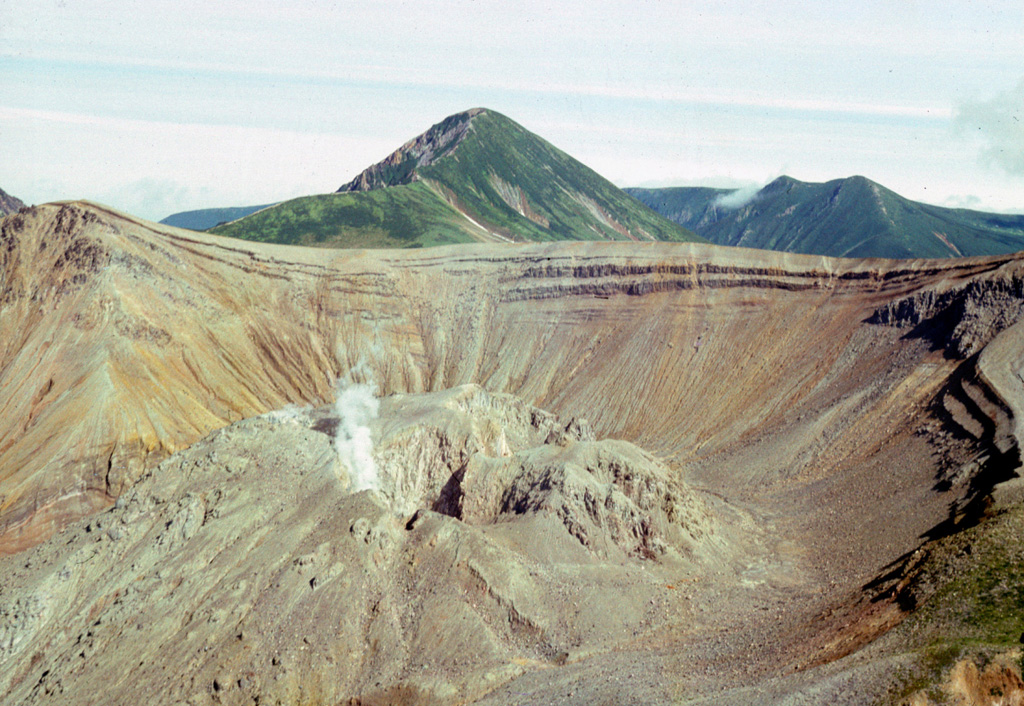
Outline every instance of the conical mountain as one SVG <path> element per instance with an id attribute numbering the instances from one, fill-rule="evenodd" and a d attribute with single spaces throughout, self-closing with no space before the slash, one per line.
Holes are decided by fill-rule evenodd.
<path id="1" fill-rule="evenodd" d="M 627 192 L 671 220 L 689 228 L 717 244 L 846 257 L 933 258 L 1003 254 L 1024 249 L 1024 215 L 1007 215 L 941 207 L 912 201 L 860 175 L 821 183 L 809 183 L 782 176 L 747 198 L 729 190 L 685 187 L 658 189 L 631 189 Z"/>
<path id="2" fill-rule="evenodd" d="M 337 247 L 413 247 L 477 241 L 529 242 L 571 240 L 698 241 L 702 239 L 650 210 L 589 168 L 500 113 L 477 108 L 448 117 L 354 178 L 336 193 L 294 199 L 212 230 L 216 233 L 253 240 Z"/>

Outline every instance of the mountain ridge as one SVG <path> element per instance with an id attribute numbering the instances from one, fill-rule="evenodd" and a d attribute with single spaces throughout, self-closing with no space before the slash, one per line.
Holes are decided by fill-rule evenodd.
<path id="1" fill-rule="evenodd" d="M 482 108 L 475 108 L 455 114 L 432 126 L 428 130 L 407 142 L 383 160 L 367 168 L 352 180 L 339 188 L 336 193 L 356 191 L 369 191 L 374 189 L 407 184 L 419 178 L 415 170 L 420 167 L 429 166 L 435 161 L 445 156 L 455 149 L 471 128 L 472 118 L 486 111 Z"/>
<path id="2" fill-rule="evenodd" d="M 627 188 L 627 192 L 679 224 L 685 225 L 718 244 L 847 257 L 938 258 L 1009 253 L 1024 249 L 1024 217 L 948 208 L 912 201 L 860 175 L 818 183 L 801 181 L 787 176 L 780 176 L 744 200 L 738 192 L 700 187 L 673 187 L 661 189 Z M 735 194 L 741 202 L 730 206 L 728 202 Z"/>
<path id="3" fill-rule="evenodd" d="M 212 231 L 217 234 L 262 241 L 337 247 L 416 247 L 471 242 L 535 242 L 561 240 L 693 241 L 702 239 L 638 203 L 594 171 L 505 116 L 488 109 L 476 108 L 449 116 L 343 185 L 338 192 L 288 201 Z"/>
<path id="4" fill-rule="evenodd" d="M 232 207 L 218 207 L 178 212 L 161 219 L 159 223 L 175 227 L 198 231 L 202 231 L 237 220 L 256 212 L 270 207 L 277 204 L 272 203 L 263 205 Z"/>

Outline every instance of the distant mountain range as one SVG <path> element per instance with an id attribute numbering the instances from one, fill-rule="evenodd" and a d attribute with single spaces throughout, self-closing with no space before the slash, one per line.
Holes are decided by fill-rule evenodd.
<path id="1" fill-rule="evenodd" d="M 448 117 L 345 184 L 337 193 L 293 199 L 212 229 L 213 233 L 251 240 L 331 247 L 415 247 L 471 242 L 517 242 L 571 240 L 697 241 L 704 240 L 644 206 L 592 170 L 503 115 L 486 109 L 473 109 Z"/>
<path id="2" fill-rule="evenodd" d="M 590 169 L 500 113 L 477 108 L 448 117 L 343 185 L 336 193 L 303 197 L 272 205 L 211 209 L 173 214 L 161 223 L 250 240 L 330 247 L 376 248 L 415 247 L 482 241 L 516 242 L 566 240 L 709 241 L 715 244 L 840 257 L 935 258 L 1000 254 L 1024 250 L 1024 215 L 1008 215 L 942 207 L 912 201 L 860 175 L 816 184 L 782 176 L 752 194 L 708 187 L 632 188 L 622 191 Z"/>
<path id="3" fill-rule="evenodd" d="M 662 215 L 717 244 L 804 253 L 848 257 L 929 258 L 1001 254 L 1024 249 L 1024 215 L 1006 215 L 947 208 L 912 201 L 861 176 L 810 184 L 783 175 L 746 199 L 731 190 L 700 187 L 679 187 L 655 189 L 630 188 L 625 191 Z"/>
<path id="4" fill-rule="evenodd" d="M 0 217 L 13 213 L 26 206 L 26 204 L 19 199 L 6 193 L 0 188 Z"/>
<path id="5" fill-rule="evenodd" d="M 200 231 L 206 230 L 239 219 L 275 204 L 266 204 L 257 206 L 210 208 L 177 213 L 162 219 L 160 223 L 177 227 Z"/>

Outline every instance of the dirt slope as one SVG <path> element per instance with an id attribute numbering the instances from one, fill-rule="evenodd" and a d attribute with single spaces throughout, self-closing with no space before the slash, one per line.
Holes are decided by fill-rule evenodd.
<path id="1" fill-rule="evenodd" d="M 63 688 L 65 701 L 86 702 L 97 689 L 136 699 L 160 693 L 158 672 L 188 674 L 175 698 L 245 704 L 258 694 L 287 701 L 317 686 L 325 703 L 387 701 L 530 703 L 798 700 L 846 683 L 843 701 L 867 703 L 905 651 L 877 647 L 907 613 L 888 571 L 909 576 L 907 561 L 923 543 L 976 522 L 993 487 L 1015 475 L 1020 401 L 1022 261 L 1011 256 L 948 262 L 843 260 L 687 244 L 553 244 L 330 253 L 231 241 L 144 223 L 89 203 L 40 206 L 1 223 L 0 516 L 4 584 L 0 630 L 0 686 L 30 703 Z M 383 402 L 376 438 L 384 476 L 423 491 L 397 510 L 387 492 L 349 494 L 331 451 L 339 420 L 310 412 L 292 427 L 270 420 L 248 421 L 192 446 L 218 428 L 290 404 L 324 404 L 334 399 L 334 381 L 359 369 L 372 376 Z M 475 411 L 446 436 L 410 432 L 416 459 L 387 463 L 385 435 L 452 412 L 444 392 L 471 382 L 482 395 L 513 394 L 505 406 L 588 420 L 596 441 L 541 437 L 514 414 Z M 614 453 L 643 460 L 645 487 L 678 482 L 702 536 L 629 523 L 660 503 L 634 514 L 611 493 L 622 481 L 586 444 L 635 443 Z M 325 595 L 304 575 L 288 584 L 277 574 L 312 553 L 332 578 Z M 441 491 L 461 466 L 448 463 L 460 447 L 487 471 L 459 479 L 458 510 Z M 402 569 L 443 560 L 452 551 L 456 575 Z M 129 632 L 149 650 L 137 669 L 126 662 Z M 274 651 L 297 661 L 274 687 Z M 511 466 L 493 442 L 522 436 Z M 135 627 L 135 619 L 167 599 L 166 617 Z M 428 392 L 418 413 L 393 395 Z M 452 651 L 463 619 L 477 642 Z M 609 493 L 601 503 L 585 499 L 590 477 Z M 178 653 L 157 648 L 157 635 L 179 635 Z M 437 605 L 400 606 L 440 591 Z M 461 664 L 471 671 L 474 687 L 453 677 Z M 496 567 L 519 567 L 527 573 L 495 578 Z M 121 506 L 88 519 L 127 491 Z M 203 583 L 170 600 L 185 580 Z M 581 599 L 599 612 L 578 613 Z"/>

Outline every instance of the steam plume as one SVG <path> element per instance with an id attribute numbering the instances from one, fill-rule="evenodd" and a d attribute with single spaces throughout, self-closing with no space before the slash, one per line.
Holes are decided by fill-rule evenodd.
<path id="1" fill-rule="evenodd" d="M 378 489 L 379 485 L 377 467 L 373 457 L 373 443 L 369 424 L 378 414 L 379 402 L 375 395 L 376 388 L 370 377 L 366 383 L 356 382 L 350 377 L 338 381 L 338 394 L 334 407 L 339 419 L 335 445 L 339 459 L 349 475 L 352 490 L 356 492 L 368 489 Z M 356 369 L 366 367 L 360 364 Z"/>
<path id="2" fill-rule="evenodd" d="M 746 205 L 755 199 L 761 187 L 757 185 L 749 185 L 719 196 L 715 199 L 714 204 L 723 208 L 730 210 L 736 210 Z"/>

